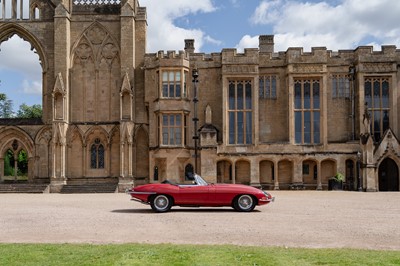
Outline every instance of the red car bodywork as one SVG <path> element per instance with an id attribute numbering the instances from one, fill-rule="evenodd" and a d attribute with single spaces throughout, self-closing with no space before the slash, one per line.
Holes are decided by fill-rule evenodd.
<path id="1" fill-rule="evenodd" d="M 256 188 L 250 186 L 235 184 L 208 184 L 199 176 L 195 174 L 195 184 L 191 185 L 181 184 L 161 183 L 142 185 L 128 190 L 127 193 L 131 195 L 131 199 L 143 203 L 152 205 L 153 210 L 159 212 L 168 211 L 171 206 L 205 206 L 210 207 L 231 206 L 240 211 L 249 211 L 253 210 L 255 205 L 262 205 L 267 204 L 275 199 L 268 193 Z M 153 205 L 154 198 L 158 195 L 165 195 L 170 202 L 170 207 L 164 210 L 155 209 Z M 238 203 L 238 197 L 243 195 L 247 195 L 248 196 L 241 199 L 242 202 L 247 199 L 246 205 L 253 204 L 244 209 L 235 207 Z"/>

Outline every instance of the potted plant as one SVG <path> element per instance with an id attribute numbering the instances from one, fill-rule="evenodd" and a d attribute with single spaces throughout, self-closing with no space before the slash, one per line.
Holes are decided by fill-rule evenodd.
<path id="1" fill-rule="evenodd" d="M 336 173 L 336 175 L 330 178 L 328 182 L 329 182 L 328 187 L 329 190 L 343 190 L 344 175 L 340 173 Z"/>

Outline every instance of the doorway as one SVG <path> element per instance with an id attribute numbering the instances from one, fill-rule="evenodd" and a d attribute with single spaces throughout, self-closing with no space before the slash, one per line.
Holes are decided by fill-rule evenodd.
<path id="1" fill-rule="evenodd" d="M 387 158 L 382 161 L 382 162 L 379 167 L 378 173 L 379 185 L 379 191 L 399 191 L 399 173 L 397 164 L 391 159 Z"/>

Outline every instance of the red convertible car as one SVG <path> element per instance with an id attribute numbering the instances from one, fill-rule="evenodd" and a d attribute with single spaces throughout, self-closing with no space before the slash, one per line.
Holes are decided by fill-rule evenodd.
<path id="1" fill-rule="evenodd" d="M 170 210 L 172 206 L 193 207 L 213 207 L 230 206 L 237 211 L 246 212 L 252 211 L 256 205 L 265 205 L 275 200 L 269 193 L 250 186 L 235 184 L 209 184 L 197 174 L 193 174 L 193 184 L 176 184 L 166 180 L 161 183 L 149 184 L 133 187 L 125 192 L 131 195 L 131 200 L 137 201 L 146 204 L 150 204 L 151 208 L 156 212 L 166 212 Z"/>

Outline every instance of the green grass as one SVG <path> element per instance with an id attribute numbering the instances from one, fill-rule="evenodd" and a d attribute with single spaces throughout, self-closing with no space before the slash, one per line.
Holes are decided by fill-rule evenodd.
<path id="1" fill-rule="evenodd" d="M 102 245 L 80 244 L 0 244 L 0 265 L 72 265 L 76 266 L 87 265 L 212 265 L 297 265 L 400 265 L 400 251 L 388 251 L 341 249 L 310 249 L 288 248 L 252 247 L 221 245 L 183 245 L 161 244 L 157 245 L 143 244 L 114 244 Z"/>

